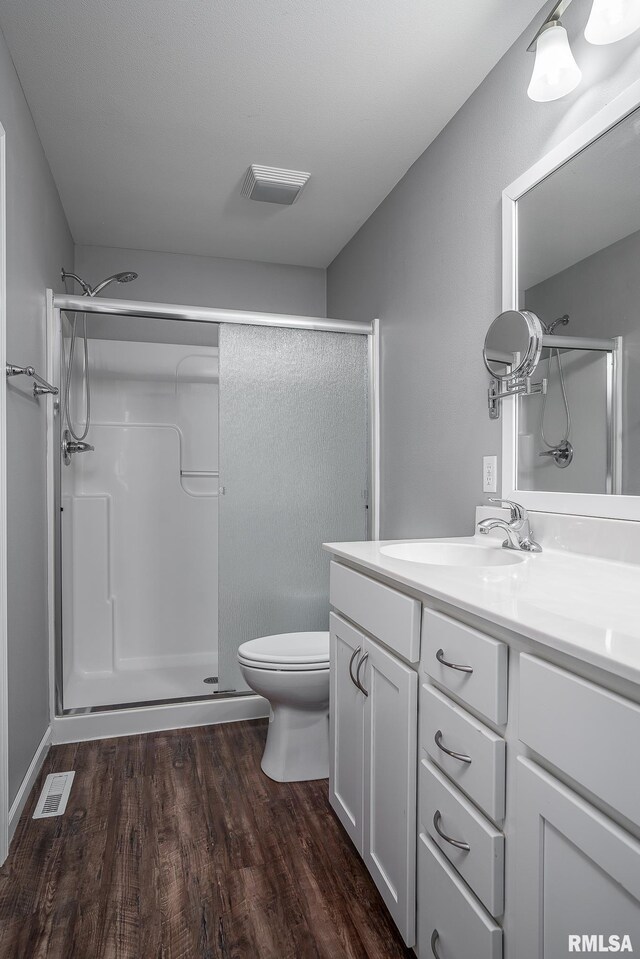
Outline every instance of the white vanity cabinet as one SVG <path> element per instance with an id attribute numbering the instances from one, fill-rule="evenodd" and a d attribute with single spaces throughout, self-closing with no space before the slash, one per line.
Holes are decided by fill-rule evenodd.
<path id="1" fill-rule="evenodd" d="M 381 643 L 338 614 L 330 615 L 331 684 L 330 693 L 330 803 L 362 857 L 407 945 L 415 944 L 416 856 L 417 703 L 418 677 L 416 669 Z M 400 624 L 397 633 L 407 652 L 411 650 L 413 638 L 406 630 L 419 632 L 420 603 L 371 580 L 365 586 L 381 589 L 371 594 L 374 602 L 397 604 L 396 609 L 400 611 Z M 332 604 L 343 612 L 365 618 L 370 629 L 376 629 L 370 604 L 355 608 L 351 591 L 342 594 L 343 572 L 341 567 L 337 574 L 340 590 L 332 589 Z M 332 568 L 332 588 L 336 579 Z"/>
<path id="2" fill-rule="evenodd" d="M 416 672 L 378 644 L 369 639 L 364 650 L 369 659 L 361 673 L 362 686 L 367 690 L 364 707 L 364 737 L 363 858 L 377 886 L 407 945 L 413 945 L 415 941 L 417 722 L 417 692 L 418 678 Z"/>
<path id="3" fill-rule="evenodd" d="M 508 709 L 508 646 L 482 632 L 425 606 L 423 613 L 422 628 L 419 753 L 420 757 L 418 834 L 419 838 L 417 890 L 418 894 L 418 954 L 421 959 L 503 959 L 503 931 L 500 924 L 505 908 L 504 870 L 505 838 L 502 827 L 505 816 L 506 744 L 503 736 L 485 725 L 470 709 L 497 724 L 506 725 Z"/>
<path id="4" fill-rule="evenodd" d="M 544 646 L 425 593 L 422 603 L 399 583 L 398 590 L 374 576 L 335 562 L 332 566 L 331 663 L 331 804 L 361 854 L 405 940 L 422 959 L 557 959 L 579 951 L 605 954 L 616 951 L 640 953 L 640 693 L 633 684 L 622 684 L 602 668 L 585 668 L 576 657 L 545 655 Z"/>
<path id="5" fill-rule="evenodd" d="M 364 779 L 364 711 L 365 697 L 355 680 L 354 668 L 364 654 L 366 639 L 363 634 L 332 613 L 330 623 L 330 802 L 339 819 L 356 848 L 362 853 L 363 845 Z"/>
<path id="6" fill-rule="evenodd" d="M 609 946 L 609 938 L 629 935 L 635 953 L 640 949 L 640 842 L 607 815 L 538 764 L 538 758 L 581 787 L 640 828 L 640 707 L 626 698 L 525 652 L 520 655 L 520 678 L 518 729 L 521 742 L 529 748 L 536 760 L 518 756 L 515 828 L 518 839 L 517 864 L 516 926 L 521 947 L 515 959 L 526 959 L 530 955 L 551 959 L 568 951 L 570 935 L 603 936 L 602 945 Z"/>
<path id="7" fill-rule="evenodd" d="M 570 936 L 580 935 L 581 951 L 609 953 L 610 936 L 620 945 L 625 935 L 630 937 L 631 947 L 636 953 L 640 942 L 640 843 L 587 802 L 531 761 L 519 756 L 517 774 L 517 804 L 515 825 L 517 840 L 516 909 L 513 959 L 556 959 L 578 949 L 570 949 Z M 590 937 L 597 944 L 586 949 L 582 936 Z"/>

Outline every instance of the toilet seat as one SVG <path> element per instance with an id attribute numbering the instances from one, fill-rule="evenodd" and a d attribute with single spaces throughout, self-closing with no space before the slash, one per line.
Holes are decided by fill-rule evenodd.
<path id="1" fill-rule="evenodd" d="M 314 631 L 312 632 L 295 632 L 265 636 L 243 643 L 238 650 L 239 663 L 249 667 L 267 670 L 287 671 L 306 670 L 329 670 L 329 631 Z"/>

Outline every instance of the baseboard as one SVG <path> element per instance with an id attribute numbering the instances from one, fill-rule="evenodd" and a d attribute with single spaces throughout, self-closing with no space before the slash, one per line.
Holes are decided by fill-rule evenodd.
<path id="1" fill-rule="evenodd" d="M 36 751 L 9 811 L 9 844 L 12 839 L 19 820 L 30 793 L 49 751 L 51 745 L 52 729 L 49 725 Z"/>
<path id="2" fill-rule="evenodd" d="M 269 703 L 258 695 L 248 695 L 196 702 L 142 707 L 58 717 L 54 718 L 52 725 L 52 743 L 61 744 L 127 736 L 176 729 L 262 718 L 269 716 Z"/>

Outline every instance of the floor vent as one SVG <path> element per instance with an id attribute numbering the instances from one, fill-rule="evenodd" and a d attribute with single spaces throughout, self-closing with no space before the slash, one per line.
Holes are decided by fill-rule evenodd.
<path id="1" fill-rule="evenodd" d="M 73 770 L 68 772 L 54 773 L 47 776 L 32 819 L 52 817 L 61 815 L 65 812 L 75 773 Z"/>

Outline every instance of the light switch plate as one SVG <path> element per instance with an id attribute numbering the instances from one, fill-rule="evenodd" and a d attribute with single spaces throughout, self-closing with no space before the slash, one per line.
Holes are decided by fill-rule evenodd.
<path id="1" fill-rule="evenodd" d="M 495 493 L 497 490 L 497 456 L 493 455 L 494 456 L 483 456 L 483 492 L 490 493 Z"/>

